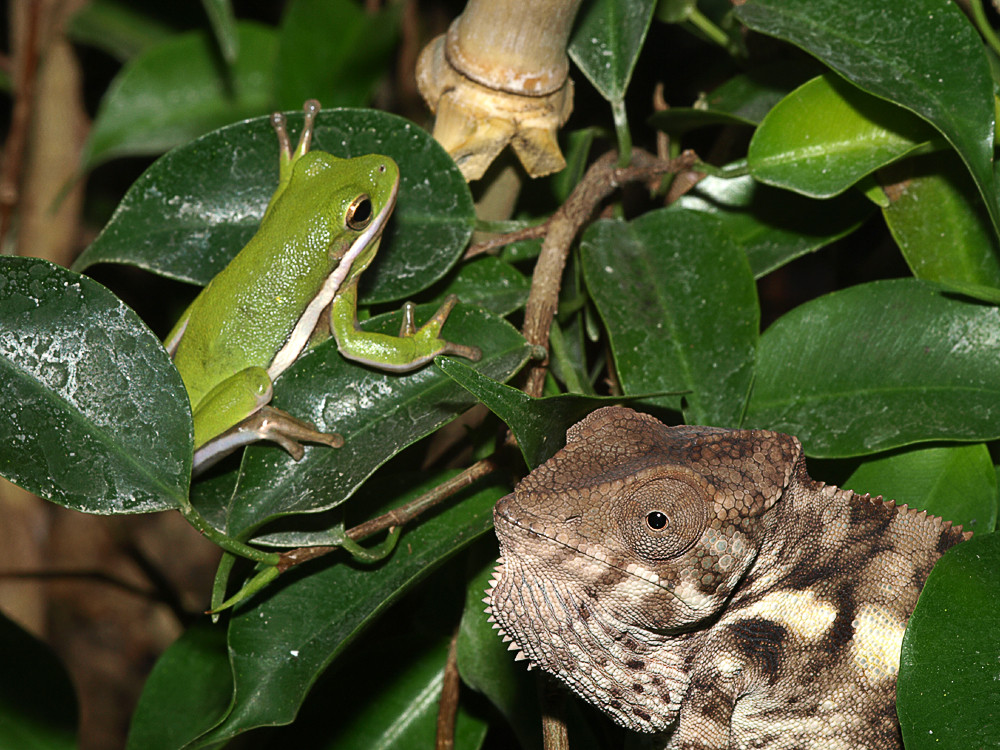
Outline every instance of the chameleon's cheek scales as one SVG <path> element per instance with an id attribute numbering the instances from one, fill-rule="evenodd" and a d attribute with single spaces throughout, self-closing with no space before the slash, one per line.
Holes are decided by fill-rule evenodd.
<path id="1" fill-rule="evenodd" d="M 725 748 L 845 750 L 901 748 L 895 713 L 895 683 L 903 631 L 928 573 L 944 550 L 970 536 L 938 518 L 815 482 L 806 473 L 798 440 L 778 433 L 668 426 L 621 406 L 598 410 L 567 432 L 567 446 L 523 480 L 494 510 L 501 557 L 485 601 L 491 620 L 519 658 L 547 670 L 631 730 L 665 732 L 667 750 Z"/>
<path id="2" fill-rule="evenodd" d="M 494 624 L 518 660 L 528 660 L 529 668 L 536 665 L 558 676 L 580 695 L 598 703 L 619 722 L 638 731 L 662 731 L 674 722 L 687 681 L 680 660 L 650 658 L 660 645 L 662 637 L 622 623 L 611 629 L 607 625 L 614 620 L 578 584 L 584 578 L 604 579 L 607 585 L 621 585 L 625 579 L 615 571 L 589 558 L 562 561 L 573 573 L 562 573 L 557 566 L 550 574 L 547 566 L 533 563 L 538 558 L 551 559 L 550 550 L 540 549 L 539 539 L 521 528 L 510 532 L 521 537 L 517 552 L 506 546 L 486 600 Z M 498 514 L 497 524 L 506 524 Z"/>

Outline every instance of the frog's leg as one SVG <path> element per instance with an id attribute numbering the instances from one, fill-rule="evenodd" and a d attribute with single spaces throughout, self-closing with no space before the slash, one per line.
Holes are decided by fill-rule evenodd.
<path id="1" fill-rule="evenodd" d="M 339 434 L 320 432 L 312 423 L 298 419 L 283 411 L 267 406 L 272 394 L 271 380 L 264 368 L 250 367 L 236 373 L 218 385 L 201 400 L 194 411 L 195 440 L 194 471 L 200 473 L 239 447 L 262 440 L 269 440 L 277 443 L 297 461 L 305 454 L 302 442 L 322 443 L 337 448 L 343 446 L 343 439 Z"/>
<path id="2" fill-rule="evenodd" d="M 403 309 L 403 321 L 399 336 L 363 331 L 359 327 L 357 317 L 357 278 L 348 282 L 333 300 L 330 315 L 331 329 L 337 341 L 339 351 L 347 358 L 387 371 L 404 372 L 422 367 L 439 354 L 455 354 L 477 362 L 481 357 L 481 351 L 476 347 L 462 345 L 442 339 L 440 335 L 448 316 L 458 301 L 456 295 L 450 295 L 435 314 L 422 326 L 417 328 L 414 321 L 414 305 L 407 302 Z"/>

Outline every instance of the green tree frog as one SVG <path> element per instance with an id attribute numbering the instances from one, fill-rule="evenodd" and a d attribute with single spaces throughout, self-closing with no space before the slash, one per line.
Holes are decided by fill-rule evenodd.
<path id="1" fill-rule="evenodd" d="M 417 329 L 411 303 L 406 303 L 400 336 L 361 331 L 357 319 L 358 280 L 377 253 L 383 230 L 396 202 L 400 170 L 390 157 L 375 154 L 346 159 L 309 149 L 320 104 L 313 99 L 305 103 L 305 123 L 296 150 L 292 150 L 283 114 L 271 115 L 279 144 L 279 182 L 255 236 L 191 303 L 165 341 L 189 394 L 194 420 L 194 469 L 196 474 L 241 445 L 260 440 L 274 440 L 298 460 L 304 454 L 303 441 L 338 447 L 344 442 L 339 434 L 321 432 L 313 425 L 267 405 L 272 395 L 272 382 L 310 346 L 333 335 L 343 356 L 379 369 L 400 372 L 420 368 L 439 354 L 454 354 L 478 361 L 480 350 L 441 339 L 440 332 L 457 299 L 450 296 L 430 320 Z"/>

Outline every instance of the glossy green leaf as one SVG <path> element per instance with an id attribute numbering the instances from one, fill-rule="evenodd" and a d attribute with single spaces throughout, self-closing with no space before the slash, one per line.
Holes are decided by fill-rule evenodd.
<path id="1" fill-rule="evenodd" d="M 1000 534 L 982 534 L 960 544 L 948 552 L 936 565 L 929 576 L 903 638 L 897 690 L 897 710 L 907 750 L 926 750 L 942 748 L 994 748 L 997 738 L 997 718 L 1000 714 L 1000 691 L 996 690 L 1000 658 Z"/>
<path id="2" fill-rule="evenodd" d="M 756 125 L 789 92 L 816 74 L 815 66 L 810 64 L 791 65 L 786 62 L 768 64 L 732 77 L 708 94 L 703 94 L 692 107 L 671 107 L 650 117 L 650 123 L 655 127 L 670 133 L 679 134 L 700 127 L 718 124 L 733 124 Z"/>
<path id="3" fill-rule="evenodd" d="M 394 374 L 363 367 L 342 358 L 331 340 L 309 351 L 276 381 L 273 405 L 317 424 L 322 431 L 336 431 L 344 437 L 345 445 L 338 449 L 310 445 L 303 459 L 297 462 L 276 446 L 251 446 L 244 455 L 239 484 L 231 497 L 192 498 L 197 508 L 210 519 L 225 518 L 225 533 L 243 539 L 250 531 L 280 516 L 297 513 L 313 513 L 335 507 L 348 498 L 377 468 L 402 449 L 429 434 L 476 402 L 435 367 L 426 367 L 409 374 Z M 491 378 L 505 380 L 522 366 L 530 352 L 522 336 L 507 323 L 480 310 L 461 305 L 452 312 L 442 334 L 461 343 L 476 343 L 483 351 L 483 359 L 473 366 Z M 398 313 L 373 318 L 363 324 L 364 329 L 398 333 L 401 318 Z M 434 311 L 423 305 L 417 311 L 418 325 Z M 224 508 L 205 506 L 222 500 Z"/>
<path id="4" fill-rule="evenodd" d="M 540 748 L 541 718 L 535 676 L 529 673 L 525 667 L 526 662 L 517 663 L 496 630 L 488 621 L 482 600 L 497 563 L 492 559 L 469 583 L 456 643 L 458 669 L 464 683 L 483 695 L 500 711 L 516 733 L 522 748 Z"/>
<path id="5" fill-rule="evenodd" d="M 461 597 L 466 554 L 458 555 L 376 621 L 335 661 L 310 692 L 292 726 L 264 734 L 251 744 L 260 750 L 285 750 L 289 748 L 308 748 L 312 750 L 405 750 L 433 747 L 444 672 Z M 454 750 L 478 750 L 489 728 L 480 704 L 469 691 L 461 690 L 454 725 Z M 488 534 L 475 547 L 489 546 Z"/>
<path id="6" fill-rule="evenodd" d="M 732 241 L 716 219 L 700 212 L 661 208 L 630 222 L 601 221 L 589 226 L 581 246 L 586 283 L 607 329 L 618 375 L 625 393 L 686 392 L 684 409 L 687 423 L 737 426 L 750 387 L 759 320 L 756 290 L 745 253 Z M 676 396 L 656 398 L 653 402 L 676 409 L 680 399 Z"/>
<path id="7" fill-rule="evenodd" d="M 1000 289 L 981 285 L 955 281 L 950 279 L 946 279 L 940 282 L 946 288 L 975 300 L 984 301 L 994 305 L 1000 305 Z"/>
<path id="8" fill-rule="evenodd" d="M 503 486 L 477 485 L 450 501 L 445 508 L 405 530 L 397 552 L 381 564 L 372 567 L 330 562 L 286 573 L 269 590 L 268 596 L 251 600 L 250 606 L 241 608 L 230 624 L 228 640 L 235 685 L 234 705 L 222 723 L 199 741 L 199 746 L 229 738 L 258 726 L 285 724 L 293 720 L 310 687 L 328 664 L 347 648 L 360 632 L 401 596 L 441 564 L 491 528 L 493 503 L 507 490 Z"/>
<path id="9" fill-rule="evenodd" d="M 971 172 L 997 226 L 1000 212 L 992 167 L 994 132 L 993 82 L 981 39 L 956 4 L 939 0 L 910 0 L 902 3 L 891 0 L 750 0 L 735 10 L 738 17 L 751 28 L 792 42 L 815 56 L 863 90 L 907 108 L 935 126 L 956 149 Z"/>
<path id="10" fill-rule="evenodd" d="M 283 15 L 275 71 L 277 106 L 283 109 L 297 109 L 307 99 L 316 98 L 326 107 L 364 106 L 369 103 L 378 85 L 386 73 L 394 54 L 403 4 L 389 3 L 379 12 L 368 12 L 355 0 L 296 0 L 287 6 Z"/>
<path id="11" fill-rule="evenodd" d="M 125 304 L 97 282 L 42 260 L 20 257 L 0 257 L 0 429 L 0 474 L 28 490 L 64 506 L 91 513 L 137 513 L 177 508 L 186 497 L 191 469 L 192 426 L 189 403 L 180 377 L 158 340 Z"/>
<path id="12" fill-rule="evenodd" d="M 463 303 L 481 307 L 497 315 L 507 315 L 523 307 L 526 302 L 530 287 L 530 282 L 522 273 L 509 264 L 495 257 L 487 256 L 472 261 L 463 265 L 455 276 L 435 296 L 433 302 L 440 304 L 448 294 L 456 294 Z"/>
<path id="13" fill-rule="evenodd" d="M 233 679 L 226 646 L 226 628 L 221 624 L 211 624 L 207 620 L 198 623 L 183 633 L 158 659 L 143 689 L 129 731 L 127 750 L 178 750 L 191 739 L 210 729 L 222 719 L 228 711 L 233 689 Z"/>
<path id="14" fill-rule="evenodd" d="M 883 496 L 962 525 L 964 529 L 978 533 L 992 531 L 996 526 L 998 499 L 997 476 L 986 444 L 978 443 L 969 445 L 953 445 L 902 449 L 862 461 L 840 486 L 857 492 Z"/>
<path id="15" fill-rule="evenodd" d="M 455 359 L 440 358 L 435 362 L 441 370 L 471 393 L 506 423 L 514 435 L 529 468 L 533 469 L 545 461 L 565 445 L 565 431 L 598 407 L 621 403 L 625 399 L 618 397 L 601 397 L 566 394 L 544 398 L 533 398 L 518 390 L 486 377 L 467 365 Z"/>
<path id="16" fill-rule="evenodd" d="M 900 164 L 882 177 L 895 183 L 885 188 L 891 203 L 883 211 L 884 218 L 912 272 L 918 278 L 952 284 L 970 284 L 1000 289 L 1000 245 L 968 173 L 953 155 L 945 153 L 932 155 Z"/>
<path id="17" fill-rule="evenodd" d="M 937 440 L 982 441 L 1000 437 L 1000 309 L 970 301 L 932 283 L 911 279 L 898 279 L 862 284 L 809 301 L 783 316 L 762 335 L 758 349 L 756 375 L 745 425 L 768 428 L 798 436 L 810 456 L 825 457 L 862 455 L 906 445 Z"/>
<path id="18" fill-rule="evenodd" d="M 289 738 L 283 735 L 273 748 L 304 747 L 334 750 L 409 750 L 434 747 L 444 670 L 451 637 L 439 638 L 431 644 L 423 634 L 410 631 L 397 633 L 370 647 L 362 642 L 362 656 L 369 656 L 368 662 L 354 663 L 351 670 L 340 670 L 331 678 L 340 682 L 340 690 L 330 690 L 340 714 L 335 722 L 331 722 L 328 705 L 323 707 L 323 717 L 315 717 L 319 727 L 300 728 L 302 717 L 298 718 Z M 479 747 L 485 737 L 488 725 L 481 717 L 471 715 L 460 703 L 454 726 L 454 750 L 473 750 Z M 324 741 L 317 743 L 320 727 Z M 357 649 L 352 649 L 355 660 L 359 655 Z"/>
<path id="19" fill-rule="evenodd" d="M 77 747 L 77 701 L 68 672 L 50 648 L 0 613 L 0 648 L 3 654 L 3 678 L 0 682 L 0 747 L 21 750 L 71 750 Z"/>
<path id="20" fill-rule="evenodd" d="M 649 27 L 656 4 L 653 0 L 595 0 L 581 7 L 567 51 L 573 61 L 607 101 L 621 101 L 624 97 Z"/>
<path id="21" fill-rule="evenodd" d="M 749 176 L 729 179 L 706 177 L 691 191 L 675 202 L 678 208 L 704 212 L 716 217 L 729 235 L 746 252 L 754 277 L 758 279 L 792 260 L 819 249 L 856 230 L 874 211 L 874 207 L 854 190 L 828 200 L 815 200 L 787 191 L 763 185 Z"/>
<path id="22" fill-rule="evenodd" d="M 811 197 L 824 198 L 839 194 L 868 174 L 929 142 L 936 135 L 930 126 L 906 110 L 864 92 L 831 72 L 808 82 L 789 94 L 768 113 L 752 138 L 747 156 L 750 173 L 761 182 L 785 188 Z"/>
<path id="23" fill-rule="evenodd" d="M 218 63 L 214 44 L 208 35 L 199 31 L 175 35 L 135 57 L 124 67 L 104 96 L 82 158 L 83 169 L 89 169 L 116 156 L 157 154 L 228 123 L 262 114 L 270 108 L 274 57 L 277 47 L 274 31 L 245 22 L 238 24 L 240 56 L 228 73 Z"/>
<path id="24" fill-rule="evenodd" d="M 68 37 L 76 42 L 97 47 L 122 62 L 129 60 L 147 49 L 167 39 L 171 34 L 170 28 L 122 2 L 114 0 L 91 0 L 76 11 L 69 20 L 67 30 Z"/>
<path id="25" fill-rule="evenodd" d="M 209 134 L 162 157 L 133 184 L 104 230 L 73 266 L 80 271 L 97 262 L 129 263 L 172 278 L 205 285 L 243 246 L 255 232 L 277 182 L 278 144 L 268 118 L 257 118 Z M 474 223 L 472 199 L 467 186 L 454 163 L 430 135 L 403 118 L 373 110 L 323 110 L 318 118 L 312 147 L 346 157 L 379 152 L 393 157 L 401 167 L 401 183 L 397 207 L 386 231 L 378 256 L 361 281 L 364 302 L 378 302 L 409 297 L 442 277 L 455 262 L 470 237 Z M 290 131 L 297 137 L 303 117 L 301 112 L 288 115 Z"/>

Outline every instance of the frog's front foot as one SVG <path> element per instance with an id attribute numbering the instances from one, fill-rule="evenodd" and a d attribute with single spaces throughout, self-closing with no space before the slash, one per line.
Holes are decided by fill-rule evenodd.
<path id="1" fill-rule="evenodd" d="M 288 452 L 294 460 L 299 461 L 304 455 L 303 442 L 318 443 L 339 449 L 344 443 L 343 437 L 336 433 L 326 433 L 318 430 L 314 424 L 294 417 L 286 412 L 269 406 L 264 406 L 256 412 L 196 450 L 193 461 L 196 473 L 201 473 L 238 447 L 263 440 L 275 442 Z"/>
<path id="2" fill-rule="evenodd" d="M 403 309 L 403 319 L 400 331 L 399 338 L 410 337 L 418 339 L 432 340 L 441 346 L 435 350 L 434 355 L 451 354 L 464 357 L 474 361 L 479 361 L 482 355 L 481 350 L 477 347 L 454 343 L 440 338 L 441 331 L 449 315 L 459 300 L 457 296 L 453 294 L 448 296 L 435 314 L 422 326 L 418 329 L 415 324 L 414 314 L 415 306 L 412 302 L 405 302 Z"/>

